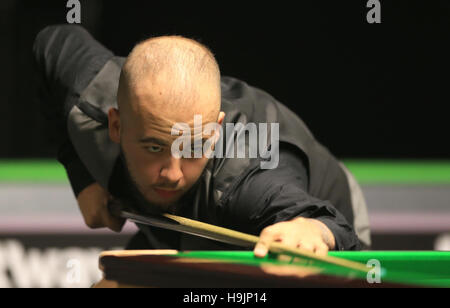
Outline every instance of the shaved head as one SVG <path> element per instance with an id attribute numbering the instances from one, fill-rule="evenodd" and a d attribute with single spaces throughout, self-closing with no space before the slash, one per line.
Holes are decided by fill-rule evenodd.
<path id="1" fill-rule="evenodd" d="M 184 122 L 191 122 L 186 119 L 186 115 L 201 114 L 206 119 L 212 121 L 216 120 L 220 110 L 220 72 L 217 62 L 209 49 L 195 40 L 179 36 L 163 36 L 149 39 L 137 44 L 128 57 L 123 67 L 119 83 L 118 98 L 119 109 L 121 112 L 144 113 L 156 119 L 173 123 L 177 121 Z"/>

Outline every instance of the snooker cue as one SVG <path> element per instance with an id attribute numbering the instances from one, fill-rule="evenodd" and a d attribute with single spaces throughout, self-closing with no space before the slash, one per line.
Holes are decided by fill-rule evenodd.
<path id="1" fill-rule="evenodd" d="M 165 213 L 161 217 L 151 216 L 143 216 L 124 210 L 121 206 L 116 203 L 110 203 L 108 206 L 113 215 L 124 218 L 139 224 L 143 224 L 199 236 L 247 248 L 252 248 L 259 242 L 259 237 L 257 236 L 217 226 L 202 222 L 179 216 Z M 307 250 L 299 248 L 293 248 L 281 243 L 273 242 L 269 246 L 269 251 L 273 253 L 288 255 L 293 257 L 306 258 L 330 264 L 341 266 L 350 269 L 367 273 L 369 269 L 364 264 L 335 257 L 327 256 L 319 256 Z"/>

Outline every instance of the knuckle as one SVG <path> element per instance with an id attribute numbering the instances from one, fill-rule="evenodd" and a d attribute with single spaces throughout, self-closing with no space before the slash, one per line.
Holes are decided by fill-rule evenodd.
<path id="1" fill-rule="evenodd" d="M 268 227 L 264 229 L 261 233 L 261 237 L 268 237 L 272 236 L 273 232 L 273 227 Z"/>
<path id="2" fill-rule="evenodd" d="M 302 217 L 298 217 L 296 218 L 292 221 L 298 224 L 302 224 L 306 222 L 307 220 L 306 218 Z"/>
<path id="3" fill-rule="evenodd" d="M 267 238 L 261 237 L 258 242 L 256 246 L 257 247 L 266 247 L 270 245 L 270 240 Z"/>
<path id="4" fill-rule="evenodd" d="M 302 243 L 302 246 L 301 247 L 306 250 L 311 251 L 315 250 L 314 249 L 314 245 L 310 244 L 312 243 L 307 242 L 306 243 Z"/>
<path id="5" fill-rule="evenodd" d="M 324 250 L 328 248 L 324 245 L 322 244 L 318 244 L 315 246 L 317 250 Z"/>
<path id="6" fill-rule="evenodd" d="M 316 245 L 316 249 L 317 251 L 328 252 L 328 246 L 323 243 L 319 243 L 317 244 Z"/>

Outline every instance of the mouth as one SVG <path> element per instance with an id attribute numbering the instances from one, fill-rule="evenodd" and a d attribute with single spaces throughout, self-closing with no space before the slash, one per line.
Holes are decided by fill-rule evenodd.
<path id="1" fill-rule="evenodd" d="M 154 188 L 154 191 L 160 196 L 164 198 L 170 198 L 178 194 L 181 190 L 171 190 L 156 188 Z"/>

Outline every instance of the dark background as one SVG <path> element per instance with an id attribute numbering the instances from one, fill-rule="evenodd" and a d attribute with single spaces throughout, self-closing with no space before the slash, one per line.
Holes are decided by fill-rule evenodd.
<path id="1" fill-rule="evenodd" d="M 292 109 L 306 122 L 318 139 L 340 158 L 422 158 L 427 159 L 450 158 L 447 106 L 450 96 L 448 89 L 450 61 L 450 4 L 449 0 L 437 1 L 382 1 L 382 24 L 367 24 L 367 1 L 310 1 L 253 3 L 249 2 L 213 1 L 203 3 L 174 1 L 138 1 L 82 0 L 82 24 L 100 41 L 118 55 L 126 56 L 136 42 L 150 36 L 169 34 L 185 35 L 199 40 L 211 48 L 217 58 L 223 74 L 237 77 L 265 90 Z M 66 22 L 66 0 L 52 1 L 0 0 L 0 58 L 2 64 L 0 74 L 0 158 L 55 157 L 55 145 L 44 129 L 45 123 L 34 101 L 34 81 L 31 52 L 34 36 L 46 25 Z"/>

